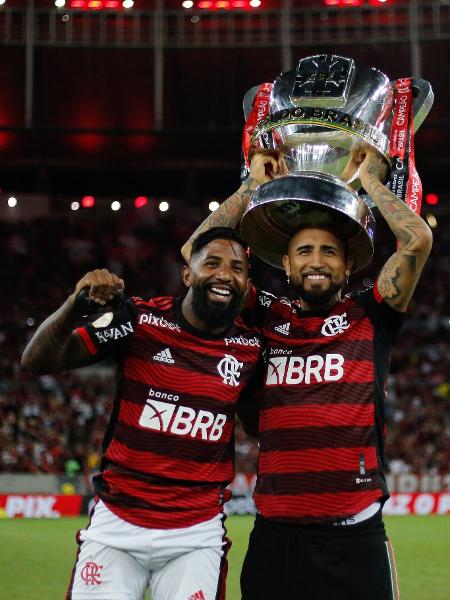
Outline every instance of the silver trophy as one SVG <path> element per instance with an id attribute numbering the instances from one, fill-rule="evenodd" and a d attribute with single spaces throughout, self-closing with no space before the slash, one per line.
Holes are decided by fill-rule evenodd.
<path id="1" fill-rule="evenodd" d="M 255 254 L 273 266 L 282 268 L 282 257 L 286 252 L 288 240 L 300 225 L 307 224 L 318 226 L 330 224 L 339 229 L 348 241 L 350 255 L 353 259 L 354 271 L 361 269 L 372 259 L 375 222 L 370 209 L 370 198 L 357 195 L 360 186 L 358 167 L 351 156 L 362 145 L 370 145 L 390 164 L 389 139 L 393 115 L 394 82 L 378 69 L 357 69 L 352 58 L 323 54 L 300 59 L 296 70 L 282 73 L 273 84 L 268 115 L 257 124 L 252 135 L 250 149 L 260 147 L 279 150 L 283 155 L 289 174 L 262 185 L 255 192 L 241 223 L 241 230 Z M 414 125 L 416 132 L 430 110 L 434 97 L 429 83 L 421 79 L 412 81 Z M 251 110 L 258 86 L 248 91 L 244 98 L 244 110 L 246 119 Z"/>

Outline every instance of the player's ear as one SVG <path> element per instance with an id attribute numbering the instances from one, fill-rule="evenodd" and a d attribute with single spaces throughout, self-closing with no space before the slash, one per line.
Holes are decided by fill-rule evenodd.
<path id="1" fill-rule="evenodd" d="M 353 259 L 349 257 L 346 261 L 346 277 L 348 278 L 350 275 L 352 271 L 354 263 Z"/>
<path id="2" fill-rule="evenodd" d="M 288 278 L 290 275 L 290 262 L 289 257 L 288 255 L 284 255 L 282 261 L 284 269 L 285 269 L 286 275 Z"/>
<path id="3" fill-rule="evenodd" d="M 192 272 L 190 267 L 185 265 L 184 265 L 182 269 L 182 278 L 184 285 L 188 288 L 190 288 L 192 284 Z"/>
<path id="4" fill-rule="evenodd" d="M 252 280 L 249 278 L 247 278 L 246 288 L 245 290 L 245 294 L 248 294 L 251 288 L 252 284 Z"/>

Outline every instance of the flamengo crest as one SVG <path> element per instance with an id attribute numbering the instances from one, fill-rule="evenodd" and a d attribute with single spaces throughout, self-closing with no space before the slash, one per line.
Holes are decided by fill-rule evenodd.
<path id="1" fill-rule="evenodd" d="M 333 336 L 342 333 L 351 326 L 347 323 L 346 316 L 346 312 L 341 315 L 333 315 L 325 319 L 322 327 L 321 332 L 324 336 Z"/>
<path id="2" fill-rule="evenodd" d="M 226 354 L 224 358 L 218 363 L 217 368 L 219 374 L 223 379 L 223 383 L 232 386 L 239 386 L 239 381 L 240 373 L 239 369 L 243 367 L 243 363 L 238 361 L 234 356 Z"/>
<path id="3" fill-rule="evenodd" d="M 86 563 L 81 572 L 81 578 L 85 581 L 86 585 L 98 585 L 102 583 L 100 579 L 101 571 L 103 569 L 103 565 L 98 565 L 94 562 L 90 561 Z"/>

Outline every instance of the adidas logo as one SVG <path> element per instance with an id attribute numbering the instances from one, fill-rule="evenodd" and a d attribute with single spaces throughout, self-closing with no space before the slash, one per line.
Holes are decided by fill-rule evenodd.
<path id="1" fill-rule="evenodd" d="M 188 598 L 187 600 L 206 600 L 202 590 L 199 590 Z"/>
<path id="2" fill-rule="evenodd" d="M 274 328 L 275 331 L 284 335 L 289 335 L 290 329 L 290 322 L 289 322 L 282 325 L 275 327 Z"/>
<path id="3" fill-rule="evenodd" d="M 166 348 L 153 356 L 153 360 L 160 361 L 158 362 L 163 362 L 172 364 L 175 362 L 172 356 L 169 348 Z"/>

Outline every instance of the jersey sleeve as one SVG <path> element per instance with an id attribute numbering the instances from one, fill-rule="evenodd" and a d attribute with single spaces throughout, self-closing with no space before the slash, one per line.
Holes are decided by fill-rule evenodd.
<path id="1" fill-rule="evenodd" d="M 86 322 L 75 330 L 75 333 L 79 335 L 91 355 L 101 358 L 112 356 L 118 359 L 125 353 L 135 331 L 137 318 L 136 308 L 132 299 L 127 299 L 124 303 L 121 308 L 113 312 L 106 312 L 100 315 L 96 315 L 92 322 Z"/>
<path id="2" fill-rule="evenodd" d="M 356 299 L 365 309 L 374 326 L 383 336 L 390 345 L 394 344 L 400 333 L 405 317 L 405 313 L 394 310 L 390 305 L 386 303 L 378 291 L 377 282 L 373 286 L 366 289 L 356 295 Z"/>
<path id="3" fill-rule="evenodd" d="M 277 299 L 277 297 L 266 291 L 259 289 L 252 285 L 248 294 L 246 304 L 242 314 L 242 318 L 247 325 L 262 328 L 269 313 L 272 305 Z"/>

